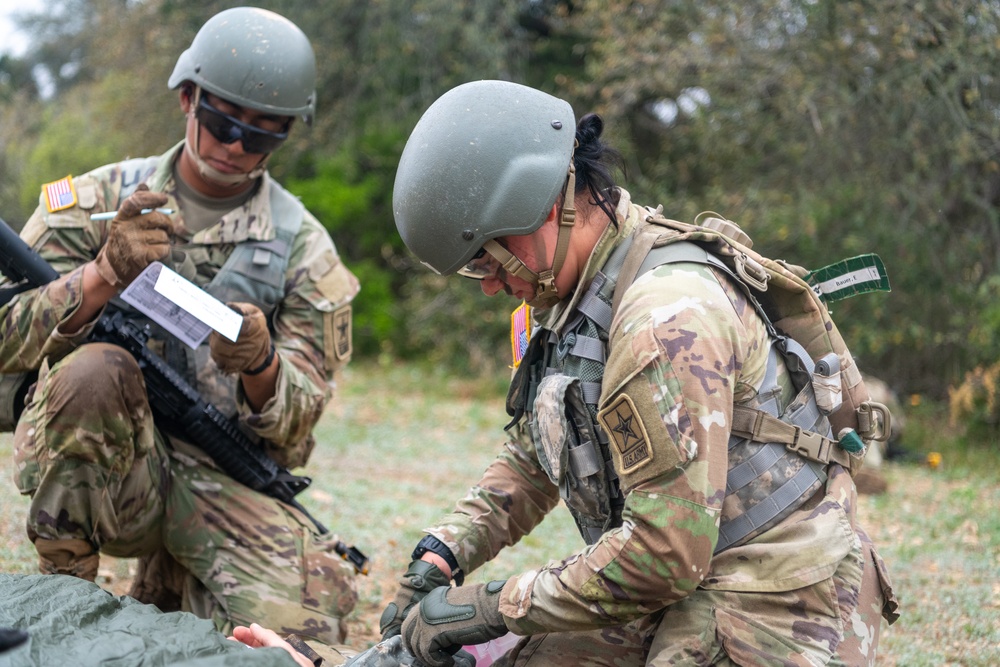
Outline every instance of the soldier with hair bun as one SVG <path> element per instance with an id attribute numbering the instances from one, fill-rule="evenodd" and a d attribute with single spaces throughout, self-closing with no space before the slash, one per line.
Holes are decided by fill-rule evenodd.
<path id="1" fill-rule="evenodd" d="M 478 279 L 487 296 L 504 292 L 526 303 L 512 317 L 515 371 L 507 399 L 509 437 L 499 455 L 451 512 L 427 529 L 380 620 L 384 639 L 397 635 L 425 666 L 449 666 L 459 645 L 480 644 L 514 632 L 521 639 L 496 665 L 867 665 L 875 662 L 882 614 L 895 621 L 895 600 L 883 564 L 855 517 L 856 496 L 847 449 L 831 451 L 830 425 L 809 384 L 813 363 L 778 333 L 748 296 L 747 284 L 762 280 L 759 268 L 740 256 L 736 273 L 698 239 L 719 238 L 713 230 L 664 220 L 657 209 L 640 206 L 613 179 L 622 157 L 604 142 L 602 120 L 592 113 L 577 120 L 569 103 L 537 90 L 499 80 L 461 84 L 438 99 L 420 119 L 403 150 L 394 187 L 394 220 L 407 247 L 433 271 Z M 584 540 L 579 549 L 498 581 L 462 585 L 468 575 L 531 532 L 562 501 L 569 507 Z M 823 449 L 807 456 L 745 423 L 748 416 L 774 431 Z M 641 246 L 685 228 L 689 242 Z M 716 228 L 738 237 L 736 225 L 715 219 Z"/>

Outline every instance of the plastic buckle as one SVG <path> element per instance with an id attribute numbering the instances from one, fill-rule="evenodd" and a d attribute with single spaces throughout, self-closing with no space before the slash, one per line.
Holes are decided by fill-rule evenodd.
<path id="1" fill-rule="evenodd" d="M 762 292 L 766 291 L 769 277 L 763 266 L 748 256 L 744 252 L 736 255 L 734 259 L 736 273 L 752 287 Z"/>
<path id="2" fill-rule="evenodd" d="M 805 431 L 798 426 L 794 426 L 795 432 L 792 442 L 786 445 L 787 449 L 797 453 L 810 460 L 825 464 L 829 462 L 830 458 L 829 453 L 830 441 L 819 434 L 809 431 Z"/>

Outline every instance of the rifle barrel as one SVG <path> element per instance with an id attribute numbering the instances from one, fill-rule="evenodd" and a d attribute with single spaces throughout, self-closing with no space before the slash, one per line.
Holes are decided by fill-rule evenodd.
<path id="1" fill-rule="evenodd" d="M 58 278 L 59 274 L 43 259 L 29 247 L 7 223 L 0 218 L 0 266 L 4 275 L 14 283 L 26 280 L 30 283 L 32 287 L 46 284 Z"/>

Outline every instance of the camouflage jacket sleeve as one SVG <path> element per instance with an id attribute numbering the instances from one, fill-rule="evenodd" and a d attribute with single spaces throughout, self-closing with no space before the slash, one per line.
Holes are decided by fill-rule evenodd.
<path id="1" fill-rule="evenodd" d="M 76 270 L 47 285 L 19 294 L 0 309 L 0 373 L 15 373 L 37 369 L 45 356 L 61 357 L 88 336 L 89 328 L 69 336 L 59 333 L 58 327 L 69 319 L 81 304 L 81 291 L 82 270 Z"/>
<path id="2" fill-rule="evenodd" d="M 437 526 L 427 531 L 450 547 L 464 573 L 470 573 L 496 556 L 505 547 L 515 544 L 543 520 L 559 501 L 558 489 L 553 485 L 537 460 L 534 450 L 519 424 L 512 427 L 512 439 L 507 442 L 503 451 L 489 466 L 480 480 L 456 506 L 455 510 L 440 521 Z"/>
<path id="3" fill-rule="evenodd" d="M 708 574 L 718 534 L 718 519 L 726 488 L 728 435 L 733 402 L 754 391 L 765 368 L 767 351 L 765 327 L 737 289 L 704 266 L 677 264 L 655 269 L 638 279 L 627 292 L 612 326 L 609 357 L 603 378 L 599 420 L 612 439 L 611 449 L 626 498 L 622 527 L 606 532 L 597 543 L 561 560 L 511 578 L 505 587 L 500 608 L 510 628 L 521 634 L 585 629 L 620 624 L 656 611 L 688 596 Z"/>
<path id="4" fill-rule="evenodd" d="M 259 413 L 254 413 L 244 398 L 241 385 L 238 392 L 241 418 L 256 432 L 273 443 L 270 454 L 281 464 L 291 467 L 305 465 L 315 442 L 311 432 L 332 395 L 337 373 L 349 361 L 351 354 L 351 302 L 359 290 L 358 280 L 343 264 L 329 235 L 313 216 L 308 214 L 294 243 L 286 276 L 286 292 L 275 316 L 273 342 L 281 362 L 275 396 L 267 402 Z"/>
<path id="5" fill-rule="evenodd" d="M 87 338 L 93 326 L 85 327 L 70 337 L 59 333 L 58 327 L 69 319 L 82 303 L 82 273 L 77 269 L 94 258 L 103 238 L 103 225 L 89 225 L 84 222 L 86 213 L 77 207 L 49 214 L 44 204 L 40 204 L 24 226 L 20 236 L 51 265 L 62 277 L 47 285 L 22 293 L 0 309 L 0 372 L 9 373 L 37 369 L 44 357 L 51 356 L 57 358 L 66 354 Z"/>

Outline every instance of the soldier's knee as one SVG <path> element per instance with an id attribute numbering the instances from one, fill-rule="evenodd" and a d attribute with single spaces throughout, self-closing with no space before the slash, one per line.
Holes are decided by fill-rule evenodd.
<path id="1" fill-rule="evenodd" d="M 142 375 L 137 363 L 130 353 L 118 346 L 106 343 L 91 343 L 80 346 L 55 365 L 52 370 L 52 379 L 75 387 L 94 388 L 107 381 L 127 382 Z"/>
<path id="2" fill-rule="evenodd" d="M 88 344 L 82 346 L 56 363 L 40 377 L 18 428 L 15 440 L 29 446 L 43 434 L 44 446 L 60 457 L 80 458 L 92 462 L 104 460 L 123 463 L 120 446 L 132 447 L 140 436 L 149 441 L 144 446 L 147 450 L 152 444 L 151 430 L 152 419 L 141 372 L 136 362 L 127 351 L 110 344 Z"/>
<path id="3" fill-rule="evenodd" d="M 136 401 L 145 402 L 146 398 L 141 370 L 130 353 L 118 346 L 104 343 L 92 343 L 81 346 L 53 366 L 46 382 L 50 402 L 56 405 L 71 402 L 75 404 L 84 403 L 92 408 L 112 402 L 122 402 L 133 405 Z"/>

